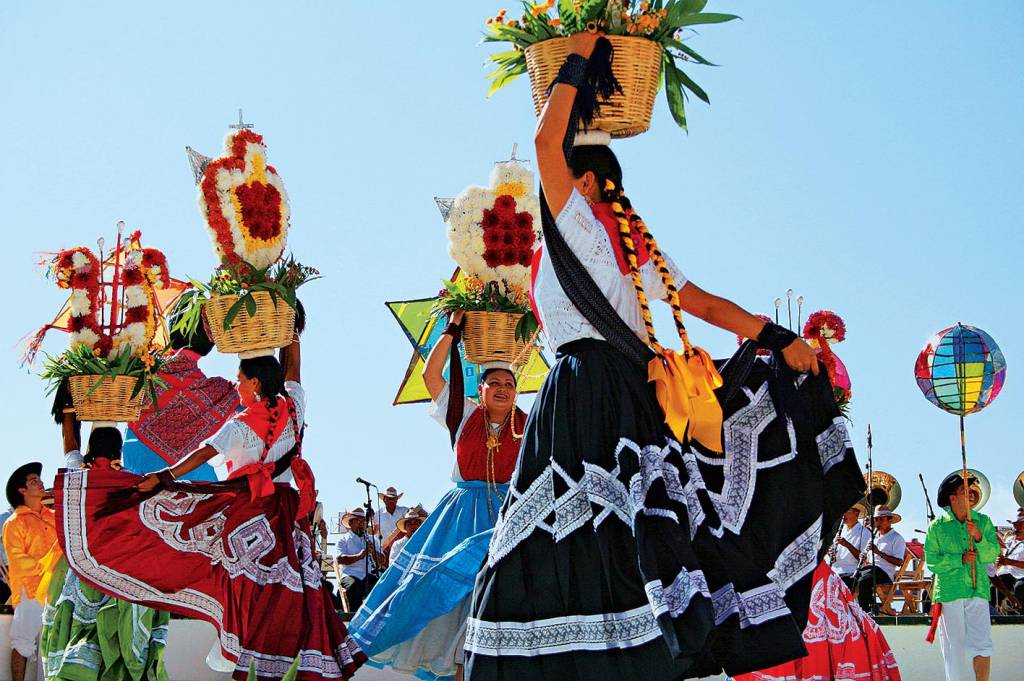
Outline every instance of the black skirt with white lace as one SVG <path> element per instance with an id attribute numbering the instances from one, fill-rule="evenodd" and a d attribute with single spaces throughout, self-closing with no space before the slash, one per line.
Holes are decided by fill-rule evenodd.
<path id="1" fill-rule="evenodd" d="M 530 415 L 512 487 L 496 525 L 487 562 L 477 580 L 466 643 L 468 679 L 646 680 L 653 681 L 698 677 L 724 671 L 735 674 L 771 666 L 803 655 L 802 631 L 807 612 L 813 571 L 819 561 L 823 536 L 830 538 L 840 514 L 857 500 L 864 485 L 826 377 L 789 380 L 798 408 L 781 415 L 773 396 L 771 363 L 759 360 L 724 408 L 724 457 L 672 439 L 645 372 L 601 340 L 584 339 L 564 345 Z"/>

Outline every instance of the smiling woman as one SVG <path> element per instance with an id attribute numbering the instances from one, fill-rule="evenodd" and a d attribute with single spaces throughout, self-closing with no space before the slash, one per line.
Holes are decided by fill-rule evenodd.
<path id="1" fill-rule="evenodd" d="M 509 365 L 498 363 L 485 364 L 479 383 L 480 404 L 467 400 L 443 378 L 445 358 L 460 336 L 464 312 L 453 312 L 451 322 L 429 356 L 422 376 L 433 400 L 432 416 L 451 431 L 456 457 L 452 478 L 456 484 L 402 549 L 350 623 L 352 636 L 374 661 L 423 678 L 461 677 L 466 620 L 475 577 L 485 558 L 495 521 L 515 468 L 526 415 L 516 407 L 516 378 Z"/>

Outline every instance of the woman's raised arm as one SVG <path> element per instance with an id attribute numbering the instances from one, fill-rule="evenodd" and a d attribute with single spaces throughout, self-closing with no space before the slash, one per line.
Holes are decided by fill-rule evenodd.
<path id="1" fill-rule="evenodd" d="M 534 139 L 538 169 L 545 198 L 553 216 L 557 217 L 567 202 L 573 190 L 573 175 L 566 161 L 563 149 L 563 143 L 577 91 L 576 87 L 565 82 L 557 81 L 538 121 Z M 582 32 L 574 34 L 568 38 L 569 56 L 567 60 L 582 60 L 584 68 L 586 60 L 590 58 L 597 40 L 603 34 Z"/>

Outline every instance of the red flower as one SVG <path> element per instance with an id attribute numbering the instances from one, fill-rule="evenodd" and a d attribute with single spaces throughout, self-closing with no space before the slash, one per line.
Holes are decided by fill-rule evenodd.
<path id="1" fill-rule="evenodd" d="M 70 282 L 70 287 L 74 289 L 87 289 L 95 282 L 95 277 L 93 273 L 87 270 L 85 271 L 76 271 L 71 275 Z"/>
<path id="2" fill-rule="evenodd" d="M 280 194 L 276 188 L 271 185 L 255 182 L 251 184 L 238 186 L 234 191 L 241 205 L 242 220 L 253 236 L 265 240 L 269 240 L 279 236 L 281 229 Z"/>
<path id="3" fill-rule="evenodd" d="M 483 252 L 483 258 L 489 267 L 495 267 L 502 264 L 502 256 L 500 251 L 488 249 Z"/>
<path id="4" fill-rule="evenodd" d="M 533 222 L 533 216 L 528 212 L 520 212 L 516 214 L 514 219 L 516 227 L 521 230 L 532 230 Z"/>
<path id="5" fill-rule="evenodd" d="M 496 248 L 501 246 L 502 242 L 501 234 L 496 230 L 492 229 L 484 231 L 483 238 L 486 248 L 491 249 Z"/>
<path id="6" fill-rule="evenodd" d="M 532 267 L 532 253 L 525 251 L 521 251 L 520 254 L 519 265 L 526 267 Z"/>
<path id="7" fill-rule="evenodd" d="M 481 222 L 481 226 L 486 230 L 497 227 L 499 223 L 499 218 L 495 211 L 488 209 L 484 209 Z"/>
<path id="8" fill-rule="evenodd" d="M 501 264 L 509 266 L 517 264 L 519 261 L 519 256 L 516 250 L 512 249 L 508 249 L 502 253 Z"/>
<path id="9" fill-rule="evenodd" d="M 122 281 L 125 286 L 140 285 L 144 280 L 142 272 L 137 268 L 127 268 L 122 271 Z"/>
<path id="10" fill-rule="evenodd" d="M 503 244 L 507 246 L 513 246 L 515 242 L 515 233 L 511 230 L 507 229 L 502 232 L 501 239 Z"/>
<path id="11" fill-rule="evenodd" d="M 815 338 L 823 334 L 824 328 L 827 327 L 833 332 L 830 340 L 834 342 L 842 342 L 845 338 L 846 329 L 845 324 L 841 317 L 834 312 L 829 310 L 822 310 L 813 313 L 809 316 L 803 330 L 803 336 L 808 339 Z"/>
<path id="12" fill-rule="evenodd" d="M 95 347 L 99 352 L 101 356 L 106 357 L 110 352 L 112 348 L 112 338 L 105 334 L 100 336 L 99 340 L 96 344 Z"/>
<path id="13" fill-rule="evenodd" d="M 88 315 L 86 316 L 71 316 L 68 325 L 68 329 L 73 332 L 77 332 L 85 328 Z"/>
<path id="14" fill-rule="evenodd" d="M 516 208 L 516 203 L 513 197 L 509 195 L 502 195 L 495 200 L 494 209 L 502 217 L 512 217 Z"/>
<path id="15" fill-rule="evenodd" d="M 532 251 L 532 247 L 535 241 L 535 234 L 531 231 L 521 231 L 516 232 L 516 245 L 528 248 Z"/>
<path id="16" fill-rule="evenodd" d="M 137 306 L 139 307 L 128 308 L 125 312 L 124 321 L 124 325 L 140 322 L 144 323 L 147 321 L 148 313 L 148 308 L 145 306 Z"/>

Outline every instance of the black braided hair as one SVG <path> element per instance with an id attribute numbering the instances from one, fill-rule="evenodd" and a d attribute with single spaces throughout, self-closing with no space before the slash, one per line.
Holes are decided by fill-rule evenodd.
<path id="1" fill-rule="evenodd" d="M 611 345 L 638 366 L 645 367 L 654 354 L 648 346 L 636 335 L 611 304 L 558 230 L 542 190 L 540 195 L 541 213 L 545 247 L 560 285 L 578 310 Z M 563 141 L 563 149 L 567 163 L 573 169 L 573 159 L 577 150 L 573 146 L 582 112 L 592 112 L 596 110 L 591 99 L 596 99 L 599 94 L 606 97 L 610 92 L 607 87 L 589 88 L 584 87 L 578 89 Z M 612 49 L 609 40 L 600 38 L 588 63 L 588 77 L 598 78 L 611 72 Z M 581 152 L 607 155 L 614 159 L 610 149 L 605 152 Z M 618 83 L 609 86 L 614 90 Z"/>

